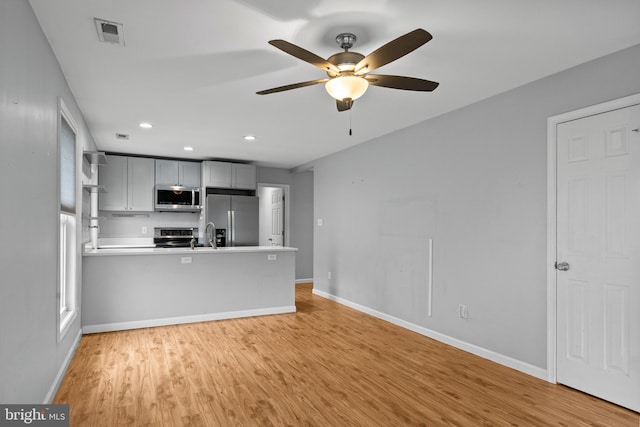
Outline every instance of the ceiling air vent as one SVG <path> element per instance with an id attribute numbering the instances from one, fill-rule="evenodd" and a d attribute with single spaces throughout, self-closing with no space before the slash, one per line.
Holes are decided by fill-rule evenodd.
<path id="1" fill-rule="evenodd" d="M 93 19 L 95 23 L 99 39 L 101 42 L 124 46 L 123 24 L 108 21 L 96 18 Z"/>
<path id="2" fill-rule="evenodd" d="M 115 135 L 116 139 L 121 140 L 129 140 L 129 136 L 128 134 L 120 133 L 116 133 Z"/>

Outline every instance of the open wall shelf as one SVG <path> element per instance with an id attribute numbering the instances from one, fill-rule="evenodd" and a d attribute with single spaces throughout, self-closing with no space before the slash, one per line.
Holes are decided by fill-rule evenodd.
<path id="1" fill-rule="evenodd" d="M 104 152 L 94 151 L 83 151 L 83 156 L 87 159 L 90 164 L 106 164 L 108 163 Z"/>
<path id="2" fill-rule="evenodd" d="M 89 184 L 83 184 L 83 189 L 88 191 L 92 193 L 96 192 L 99 193 L 106 193 L 106 189 L 105 189 L 104 185 Z"/>

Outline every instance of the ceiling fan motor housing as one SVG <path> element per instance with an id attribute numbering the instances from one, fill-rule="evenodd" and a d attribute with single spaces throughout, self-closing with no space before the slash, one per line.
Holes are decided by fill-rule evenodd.
<path id="1" fill-rule="evenodd" d="M 344 74 L 352 73 L 355 65 L 363 59 L 365 55 L 355 52 L 344 51 L 333 55 L 328 58 L 327 61 L 328 62 L 335 65 L 343 72 L 348 72 Z M 335 77 L 340 75 L 328 69 L 327 74 L 331 77 Z M 341 75 L 344 73 L 340 73 Z"/>

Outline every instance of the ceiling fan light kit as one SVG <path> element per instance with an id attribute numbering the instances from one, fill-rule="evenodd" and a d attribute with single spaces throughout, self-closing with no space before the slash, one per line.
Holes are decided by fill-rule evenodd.
<path id="1" fill-rule="evenodd" d="M 291 43 L 281 40 L 272 40 L 268 42 L 282 51 L 322 69 L 326 72 L 329 78 L 320 79 L 282 86 L 257 92 L 259 96 L 324 83 L 327 91 L 336 101 L 338 111 L 345 111 L 351 109 L 354 101 L 365 93 L 369 85 L 405 90 L 418 91 L 433 91 L 440 83 L 417 78 L 401 76 L 369 74 L 368 73 L 409 53 L 431 40 L 432 36 L 425 29 L 416 29 L 389 42 L 367 56 L 349 50 L 358 38 L 352 33 L 341 33 L 336 37 L 336 41 L 344 51 L 331 56 L 326 60 L 313 53 Z"/>
<path id="2" fill-rule="evenodd" d="M 325 85 L 325 87 L 330 96 L 337 100 L 343 100 L 348 99 L 355 100 L 361 97 L 366 91 L 370 83 L 365 78 L 351 75 L 347 75 L 345 76 L 339 76 L 329 80 Z"/>

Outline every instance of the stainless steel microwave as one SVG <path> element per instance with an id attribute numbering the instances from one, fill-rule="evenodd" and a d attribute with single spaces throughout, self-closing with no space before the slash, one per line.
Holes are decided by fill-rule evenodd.
<path id="1" fill-rule="evenodd" d="M 155 186 L 155 211 L 184 211 L 195 212 L 201 210 L 201 189 L 197 187 L 169 186 Z"/>

